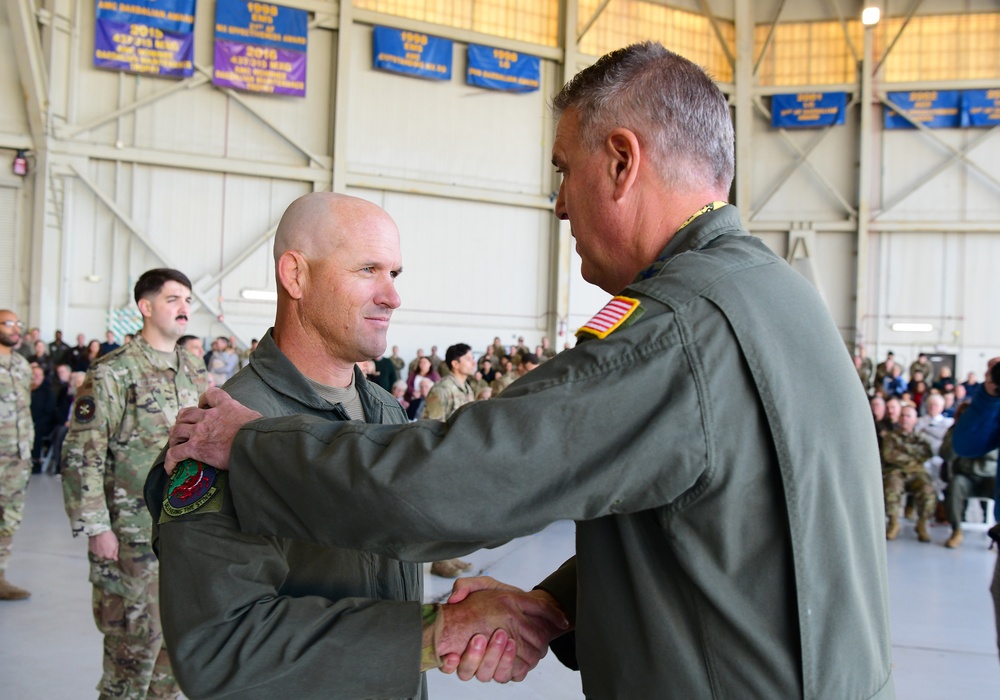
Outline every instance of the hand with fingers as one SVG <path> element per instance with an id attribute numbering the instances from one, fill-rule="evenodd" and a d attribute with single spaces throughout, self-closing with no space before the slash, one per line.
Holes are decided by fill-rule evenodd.
<path id="1" fill-rule="evenodd" d="M 223 470 L 228 469 L 228 461 L 232 443 L 238 431 L 249 422 L 262 417 L 260 413 L 245 407 L 219 388 L 211 388 L 201 396 L 198 408 L 185 408 L 180 411 L 175 425 L 171 428 L 168 449 L 164 466 L 167 473 L 171 474 L 178 463 L 186 459 L 193 459 Z"/>
<path id="2" fill-rule="evenodd" d="M 447 605 L 443 606 L 444 624 L 437 651 L 444 659 L 443 672 L 450 673 L 456 670 L 463 681 L 474 677 L 481 681 L 495 680 L 500 682 L 521 681 L 545 655 L 550 641 L 568 630 L 570 626 L 565 614 L 551 595 L 543 591 L 526 592 L 488 577 L 473 577 L 458 580 Z"/>

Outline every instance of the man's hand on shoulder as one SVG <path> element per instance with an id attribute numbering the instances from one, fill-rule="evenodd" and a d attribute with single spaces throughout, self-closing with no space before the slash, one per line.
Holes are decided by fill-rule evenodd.
<path id="1" fill-rule="evenodd" d="M 167 473 L 171 474 L 178 463 L 189 458 L 223 470 L 227 469 L 232 443 L 238 431 L 249 422 L 261 418 L 261 414 L 242 405 L 220 388 L 211 388 L 201 396 L 198 408 L 184 408 L 178 414 L 177 421 L 170 431 L 169 447 L 164 466 Z"/>

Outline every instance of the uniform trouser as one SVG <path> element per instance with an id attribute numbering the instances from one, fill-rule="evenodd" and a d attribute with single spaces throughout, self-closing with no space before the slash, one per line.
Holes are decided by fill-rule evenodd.
<path id="1" fill-rule="evenodd" d="M 119 542 L 119 561 L 99 559 L 90 554 L 91 581 L 94 585 L 93 604 L 96 625 L 104 636 L 103 675 L 97 688 L 101 698 L 127 698 L 131 700 L 146 698 L 175 698 L 179 690 L 170 667 L 167 651 L 163 643 L 158 600 L 158 564 L 150 544 Z"/>
<path id="2" fill-rule="evenodd" d="M 992 499 L 994 495 L 995 477 L 980 476 L 961 474 L 953 474 L 949 483 L 945 500 L 945 507 L 948 520 L 954 530 L 959 529 L 963 520 L 966 498 L 988 498 Z"/>
<path id="3" fill-rule="evenodd" d="M 22 520 L 25 494 L 31 471 L 31 461 L 18 458 L 0 457 L 0 573 L 4 572 L 10 555 L 12 539 Z"/>
<path id="4" fill-rule="evenodd" d="M 933 516 L 937 501 L 936 493 L 930 475 L 922 469 L 920 471 L 906 472 L 899 470 L 883 472 L 884 497 L 886 514 L 898 516 L 901 502 L 905 493 L 913 493 L 918 516 L 928 518 Z"/>

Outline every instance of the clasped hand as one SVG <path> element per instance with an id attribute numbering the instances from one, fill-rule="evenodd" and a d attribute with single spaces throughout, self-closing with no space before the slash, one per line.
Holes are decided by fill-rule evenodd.
<path id="1" fill-rule="evenodd" d="M 526 592 L 488 577 L 471 577 L 457 580 L 447 605 L 442 606 L 444 624 L 437 653 L 445 660 L 441 670 L 447 674 L 456 671 L 463 681 L 474 677 L 481 681 L 495 680 L 499 682 L 521 681 L 545 655 L 550 641 L 568 630 L 570 626 L 565 614 L 552 596 L 541 590 Z"/>

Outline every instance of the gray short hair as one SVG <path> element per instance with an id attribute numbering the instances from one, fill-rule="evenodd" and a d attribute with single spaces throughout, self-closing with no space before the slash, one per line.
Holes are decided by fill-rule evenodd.
<path id="1" fill-rule="evenodd" d="M 553 109 L 557 118 L 572 107 L 579 115 L 581 136 L 588 150 L 594 151 L 613 128 L 623 127 L 633 131 L 649 150 L 653 163 L 667 184 L 709 186 L 728 191 L 734 175 L 734 130 L 726 97 L 702 68 L 655 42 L 642 42 L 608 53 L 567 83 L 553 101 Z"/>

